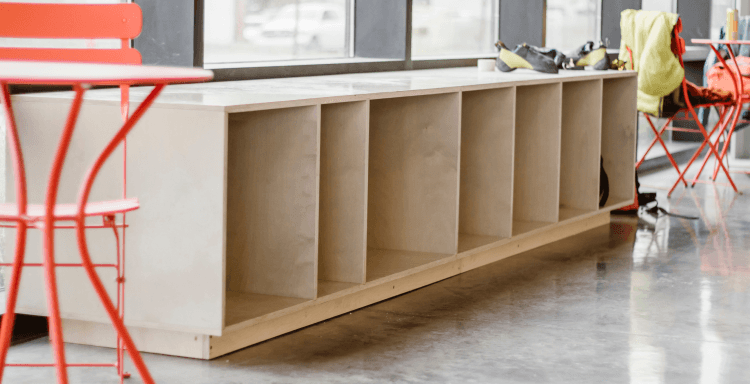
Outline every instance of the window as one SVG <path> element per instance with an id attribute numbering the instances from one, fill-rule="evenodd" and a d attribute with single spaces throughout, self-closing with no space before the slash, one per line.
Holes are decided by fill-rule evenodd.
<path id="1" fill-rule="evenodd" d="M 498 0 L 465 0 L 461 1 L 447 0 L 414 0 L 412 14 L 412 56 L 416 58 L 422 57 L 470 55 L 496 52 L 493 45 L 498 39 Z"/>
<path id="2" fill-rule="evenodd" d="M 600 0 L 547 0 L 546 27 L 546 46 L 567 52 L 571 51 L 589 41 L 598 42 L 599 38 Z"/>
<path id="3" fill-rule="evenodd" d="M 213 64 L 304 59 L 337 58 L 349 58 L 351 27 L 351 0 L 211 0 L 205 1 L 204 50 L 204 64 Z"/>
<path id="4" fill-rule="evenodd" d="M 725 26 L 726 22 L 727 9 L 734 8 L 735 4 L 735 0 L 713 0 L 711 7 L 711 22 L 710 27 L 711 29 L 710 38 L 716 40 L 720 39 L 720 32 L 721 28 Z"/>

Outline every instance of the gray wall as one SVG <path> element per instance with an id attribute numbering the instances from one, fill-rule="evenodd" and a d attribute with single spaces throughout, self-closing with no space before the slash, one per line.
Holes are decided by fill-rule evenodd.
<path id="1" fill-rule="evenodd" d="M 711 2 L 706 0 L 678 0 L 677 7 L 677 12 L 681 17 L 683 25 L 683 32 L 679 35 L 684 38 L 687 45 L 692 45 L 691 39 L 696 38 L 710 38 L 710 32 L 711 8 Z"/>
<path id="2" fill-rule="evenodd" d="M 601 36 L 602 40 L 609 39 L 611 49 L 612 48 L 619 49 L 621 39 L 620 26 L 620 15 L 623 10 L 630 9 L 640 9 L 642 4 L 641 0 L 602 0 Z"/>
<path id="3" fill-rule="evenodd" d="M 545 33 L 545 0 L 500 0 L 500 38 L 506 45 L 512 49 L 517 45 L 525 42 L 531 45 L 535 45 L 540 46 L 544 45 Z"/>
<path id="4" fill-rule="evenodd" d="M 355 5 L 355 35 L 354 42 L 355 46 L 354 53 L 356 57 L 377 58 L 388 58 L 401 59 L 405 58 L 407 40 L 405 39 L 407 24 L 407 0 L 356 0 Z"/>
<path id="5" fill-rule="evenodd" d="M 135 39 L 134 45 L 143 57 L 143 64 L 158 65 L 183 66 L 190 67 L 194 66 L 194 39 L 195 17 L 194 10 L 196 0 L 134 0 L 142 8 L 143 16 L 143 29 L 141 35 Z"/>

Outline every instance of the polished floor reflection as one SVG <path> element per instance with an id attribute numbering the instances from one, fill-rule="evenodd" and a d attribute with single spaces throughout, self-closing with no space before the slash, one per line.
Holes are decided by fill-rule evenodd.
<path id="1" fill-rule="evenodd" d="M 736 183 L 748 193 L 742 196 L 723 186 L 700 185 L 694 189 L 678 189 L 671 200 L 662 199 L 661 204 L 672 212 L 699 217 L 696 221 L 672 217 L 654 218 L 614 217 L 611 224 L 365 308 L 208 362 L 154 355 L 144 356 L 158 383 L 384 383 L 665 383 L 750 383 L 750 177 L 736 174 Z M 12 347 L 9 360 L 42 360 L 50 356 L 46 338 Z M 6 383 L 43 383 L 55 381 L 52 370 L 7 368 Z M 110 371 L 98 369 L 71 369 L 71 382 L 115 383 L 117 378 Z M 68 345 L 69 361 L 111 358 L 111 350 Z M 641 178 L 645 186 L 666 187 L 675 179 L 672 169 Z M 140 383 L 136 376 L 127 382 Z"/>

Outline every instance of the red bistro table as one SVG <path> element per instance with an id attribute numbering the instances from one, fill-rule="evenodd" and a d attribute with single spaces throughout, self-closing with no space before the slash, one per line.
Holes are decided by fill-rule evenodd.
<path id="1" fill-rule="evenodd" d="M 58 301 L 55 268 L 68 265 L 56 264 L 54 256 L 54 231 L 57 221 L 74 221 L 82 264 L 77 265 L 83 267 L 104 307 L 119 337 L 122 341 L 145 384 L 154 382 L 95 270 L 88 251 L 85 234 L 86 216 L 99 216 L 130 211 L 139 207 L 134 199 L 92 203 L 87 202 L 96 176 L 105 162 L 151 105 L 167 84 L 209 81 L 213 76 L 211 71 L 201 69 L 127 65 L 71 63 L 28 61 L 0 61 L 0 79 L 1 97 L 7 125 L 9 152 L 12 158 L 17 202 L 0 205 L 0 221 L 15 222 L 17 232 L 15 256 L 8 287 L 6 310 L 0 329 L 0 382 L 5 366 L 5 361 L 10 344 L 22 267 L 40 265 L 24 264 L 26 230 L 33 226 L 43 232 L 43 257 L 41 265 L 44 269 L 51 343 L 55 360 L 55 364 L 28 364 L 24 366 L 55 366 L 59 384 L 67 383 L 67 366 L 99 366 L 95 364 L 67 364 L 65 358 Z M 24 164 L 9 91 L 9 84 L 71 85 L 76 93 L 65 125 L 63 129 L 48 179 L 44 205 L 28 205 Z M 75 205 L 56 204 L 59 182 L 64 162 L 86 90 L 95 85 L 154 85 L 153 89 L 117 132 L 87 172 Z"/>
<path id="2" fill-rule="evenodd" d="M 711 132 L 693 156 L 684 170 L 683 175 L 697 158 L 705 145 L 708 144 L 712 149 L 705 157 L 701 166 L 692 183 L 693 187 L 697 182 L 701 182 L 699 178 L 708 161 L 713 154 L 716 158 L 718 165 L 714 170 L 711 180 L 715 181 L 718 175 L 719 165 L 723 169 L 731 184 L 735 191 L 739 192 L 733 182 L 728 170 L 723 168 L 723 161 L 727 153 L 732 136 L 741 115 L 743 104 L 750 102 L 750 95 L 746 94 L 741 76 L 741 72 L 737 63 L 735 55 L 730 45 L 750 45 L 750 40 L 721 40 L 699 39 L 691 39 L 692 43 L 707 45 L 713 50 L 717 57 L 728 71 L 730 66 L 719 52 L 715 45 L 723 44 L 727 46 L 727 50 L 736 69 L 736 76 L 732 77 L 735 97 L 733 101 L 734 105 L 731 112 L 728 117 L 729 126 L 725 143 L 720 153 L 718 152 L 722 131 L 717 136 L 716 140 L 713 144 L 710 139 L 714 132 Z"/>

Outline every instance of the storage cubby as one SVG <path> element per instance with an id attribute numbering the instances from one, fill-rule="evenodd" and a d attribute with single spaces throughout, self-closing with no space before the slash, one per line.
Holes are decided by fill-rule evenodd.
<path id="1" fill-rule="evenodd" d="M 370 128 L 367 229 L 367 267 L 366 280 L 371 281 L 457 254 L 458 214 L 460 115 L 460 93 L 445 94 L 370 100 Z"/>
<path id="2" fill-rule="evenodd" d="M 365 282 L 367 205 L 368 119 L 369 101 L 327 104 L 321 106 L 320 205 L 318 261 L 318 297 L 324 296 Z"/>
<path id="3" fill-rule="evenodd" d="M 320 106 L 312 106 L 231 114 L 228 119 L 226 257 L 226 297 L 225 326 L 231 325 L 316 298 L 317 274 L 319 131 Z"/>
<path id="4" fill-rule="evenodd" d="M 567 82 L 563 84 L 562 117 L 560 175 L 560 221 L 566 220 L 598 210 L 600 165 L 602 106 L 602 81 L 598 79 L 590 81 Z"/>
<path id="5" fill-rule="evenodd" d="M 603 79 L 602 116 L 602 132 L 601 149 L 603 160 L 603 166 L 609 180 L 609 197 L 604 207 L 605 209 L 615 205 L 633 201 L 635 190 L 635 158 L 636 132 L 634 128 L 637 124 L 637 77 L 622 77 L 624 78 Z"/>
<path id="6" fill-rule="evenodd" d="M 516 90 L 516 111 L 513 198 L 513 236 L 518 235 L 538 229 L 557 222 L 559 217 L 559 200 L 561 127 L 562 83 L 529 86 L 519 86 Z"/>
<path id="7" fill-rule="evenodd" d="M 466 92 L 462 92 L 460 197 L 459 210 L 459 253 L 511 237 L 512 233 L 513 171 L 514 130 L 516 106 L 515 101 L 515 87 Z"/>

